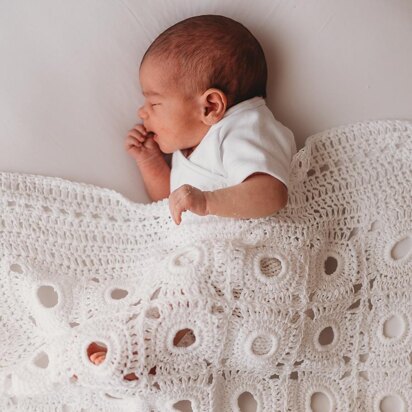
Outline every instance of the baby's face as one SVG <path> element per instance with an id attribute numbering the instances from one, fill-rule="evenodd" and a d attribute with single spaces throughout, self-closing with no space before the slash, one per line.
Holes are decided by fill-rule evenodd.
<path id="1" fill-rule="evenodd" d="M 202 108 L 197 95 L 190 98 L 186 97 L 176 84 L 173 83 L 171 73 L 170 75 L 171 67 L 160 59 L 148 56 L 141 66 L 139 75 L 142 92 L 145 97 L 145 102 L 143 106 L 138 109 L 138 116 L 142 119 L 144 126 L 148 132 L 154 132 L 154 139 L 158 144 L 162 152 L 167 153 L 171 153 L 177 150 L 181 150 L 196 147 L 210 128 L 201 121 Z"/>

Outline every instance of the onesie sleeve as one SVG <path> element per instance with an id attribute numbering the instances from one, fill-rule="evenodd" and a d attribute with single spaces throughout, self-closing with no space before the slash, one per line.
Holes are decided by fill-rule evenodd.
<path id="1" fill-rule="evenodd" d="M 249 176 L 258 172 L 266 173 L 278 179 L 288 186 L 289 180 L 290 164 L 293 156 L 296 152 L 296 148 L 293 133 L 274 118 L 269 109 L 264 107 L 265 112 L 244 113 L 233 117 L 232 121 L 222 128 L 221 145 L 220 150 L 223 168 L 225 172 L 228 184 L 232 186 L 242 182 Z"/>

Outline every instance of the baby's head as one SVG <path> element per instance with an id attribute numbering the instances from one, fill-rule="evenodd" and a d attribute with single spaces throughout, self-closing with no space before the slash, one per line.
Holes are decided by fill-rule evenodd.
<path id="1" fill-rule="evenodd" d="M 147 130 L 155 133 L 155 139 L 163 152 L 168 153 L 197 146 L 212 125 L 221 120 L 228 108 L 238 103 L 256 96 L 266 97 L 267 68 L 264 54 L 260 45 L 253 35 L 241 24 L 226 17 L 214 15 L 206 15 L 193 17 L 180 22 L 169 28 L 157 37 L 145 53 L 140 68 L 140 79 L 142 91 L 146 98 L 145 103 L 138 112 Z"/>

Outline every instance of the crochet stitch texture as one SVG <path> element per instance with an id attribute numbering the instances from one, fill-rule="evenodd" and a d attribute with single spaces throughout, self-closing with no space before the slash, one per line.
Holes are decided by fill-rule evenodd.
<path id="1" fill-rule="evenodd" d="M 242 220 L 183 214 L 183 223 L 177 227 L 170 218 L 167 200 L 147 205 L 133 203 L 113 191 L 55 178 L 0 172 L 0 411 L 171 411 L 189 402 L 194 411 L 237 411 L 239 396 L 246 391 L 253 395 L 259 411 L 309 411 L 313 393 L 321 392 L 327 399 L 331 411 L 376 411 L 388 397 L 412 411 L 412 244 L 411 203 L 412 123 L 405 121 L 372 121 L 336 128 L 310 137 L 293 159 L 288 207 L 271 218 Z M 106 361 L 96 367 L 87 357 L 87 346 L 96 340 L 108 346 Z M 175 345 L 175 335 L 185 329 L 194 335 L 185 346 Z M 126 381 L 124 375 L 134 372 L 139 379 Z"/>

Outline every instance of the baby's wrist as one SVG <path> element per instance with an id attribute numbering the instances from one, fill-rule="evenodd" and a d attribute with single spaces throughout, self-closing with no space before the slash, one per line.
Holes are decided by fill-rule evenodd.
<path id="1" fill-rule="evenodd" d="M 166 162 L 162 154 L 159 152 L 160 153 L 155 153 L 148 156 L 144 158 L 138 159 L 135 160 L 137 165 L 140 169 L 152 169 L 163 168 L 166 163 Z"/>
<path id="2" fill-rule="evenodd" d="M 205 215 L 209 215 L 214 213 L 212 213 L 213 195 L 213 192 L 211 191 L 205 191 L 203 192 L 205 199 Z"/>

